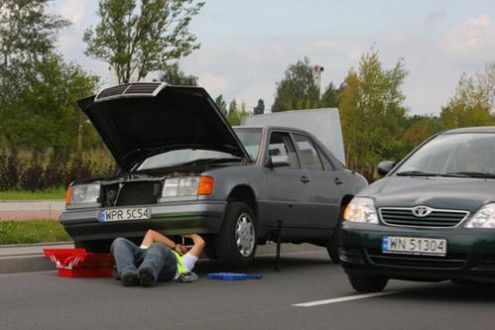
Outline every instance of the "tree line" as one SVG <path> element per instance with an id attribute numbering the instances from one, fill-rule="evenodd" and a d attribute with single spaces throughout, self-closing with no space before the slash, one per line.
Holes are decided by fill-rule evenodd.
<path id="1" fill-rule="evenodd" d="M 65 60 L 57 50 L 56 41 L 59 31 L 72 23 L 46 10 L 53 0 L 2 0 L 0 4 L 0 160 L 0 190 L 17 189 L 41 189 L 64 184 L 71 180 L 107 175 L 115 169 L 115 165 L 94 129 L 77 107 L 76 101 L 97 91 L 102 86 L 100 78 L 79 65 Z M 404 105 L 403 82 L 407 75 L 404 61 L 400 58 L 392 68 L 385 68 L 381 63 L 378 50 L 372 48 L 362 56 L 358 66 L 350 69 L 344 81 L 337 85 L 331 83 L 321 92 L 318 78 L 309 58 L 305 58 L 288 67 L 282 79 L 277 83 L 271 112 L 322 107 L 338 107 L 340 111 L 348 166 L 373 179 L 377 161 L 384 159 L 399 159 L 430 135 L 446 128 L 492 124 L 495 101 L 495 64 L 490 64 L 474 76 L 462 75 L 456 91 L 443 108 L 439 116 L 409 115 Z M 199 48 L 201 44 L 190 30 L 190 24 L 205 4 L 200 0 L 98 0 L 97 24 L 88 28 L 84 35 L 85 55 L 106 62 L 119 83 L 143 80 L 151 73 L 159 73 L 158 79 L 172 84 L 197 85 L 200 78 L 184 73 L 177 62 Z M 245 115 L 266 113 L 265 102 L 260 98 L 255 107 L 249 109 L 244 102 L 237 99 L 226 100 L 223 95 L 218 95 L 214 101 L 232 125 L 238 125 Z"/>

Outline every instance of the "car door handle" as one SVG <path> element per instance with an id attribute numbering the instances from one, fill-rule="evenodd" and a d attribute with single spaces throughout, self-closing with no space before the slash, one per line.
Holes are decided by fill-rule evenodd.
<path id="1" fill-rule="evenodd" d="M 301 176 L 300 181 L 306 184 L 307 183 L 311 182 L 310 181 L 309 177 L 305 176 Z"/>
<path id="2" fill-rule="evenodd" d="M 343 184 L 343 181 L 339 180 L 341 179 L 337 177 L 337 178 L 334 179 L 334 183 L 337 185 L 339 185 Z"/>

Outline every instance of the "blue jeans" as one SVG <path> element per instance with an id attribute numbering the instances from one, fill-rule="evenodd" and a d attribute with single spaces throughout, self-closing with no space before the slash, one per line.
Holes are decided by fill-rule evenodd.
<path id="1" fill-rule="evenodd" d="M 124 275 L 129 273 L 137 275 L 140 269 L 147 268 L 151 270 L 154 277 L 155 281 L 170 281 L 175 277 L 177 270 L 177 259 L 170 249 L 160 244 L 153 244 L 147 249 L 142 249 L 132 242 L 124 238 L 116 238 L 113 242 L 110 248 L 116 263 L 118 277 L 120 278 Z"/>

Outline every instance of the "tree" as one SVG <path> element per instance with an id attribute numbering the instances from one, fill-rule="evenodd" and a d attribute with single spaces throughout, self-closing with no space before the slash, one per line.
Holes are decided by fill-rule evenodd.
<path id="1" fill-rule="evenodd" d="M 197 86 L 198 77 L 191 75 L 187 75 L 182 71 L 180 69 L 178 63 L 174 63 L 166 68 L 162 74 L 160 80 L 169 84 L 174 85 L 193 86 Z"/>
<path id="2" fill-rule="evenodd" d="M 451 98 L 446 106 L 442 108 L 441 117 L 443 125 L 447 128 L 463 127 L 468 126 L 476 126 L 491 125 L 495 123 L 493 116 L 495 109 L 495 63 L 486 66 L 484 70 L 478 73 L 473 77 L 463 74 L 460 78 L 455 94 Z"/>
<path id="3" fill-rule="evenodd" d="M 346 78 L 339 99 L 344 139 L 346 150 L 346 158 L 348 166 L 359 171 L 371 179 L 376 165 L 381 159 L 393 158 L 400 150 L 400 138 L 406 110 L 402 104 L 405 98 L 400 89 L 406 74 L 402 60 L 399 60 L 393 68 L 388 70 L 384 69 L 380 61 L 378 50 L 373 49 L 362 55 L 357 72 L 352 69 Z"/>
<path id="4" fill-rule="evenodd" d="M 314 76 L 313 69 L 307 56 L 303 61 L 298 60 L 296 64 L 290 65 L 288 69 L 286 70 L 284 79 L 278 83 L 274 102 L 272 106 L 272 112 L 300 109 L 305 109 L 319 107 L 319 87 Z"/>
<path id="5" fill-rule="evenodd" d="M 220 109 L 224 116 L 227 116 L 227 104 L 223 97 L 224 96 L 220 94 L 215 100 L 215 102 Z"/>
<path id="6" fill-rule="evenodd" d="M 340 91 L 340 87 L 339 89 L 335 88 L 335 87 L 332 81 L 329 85 L 323 94 L 321 98 L 321 106 L 324 107 L 334 108 L 338 107 L 338 96 Z"/>
<path id="7" fill-rule="evenodd" d="M 228 112 L 229 117 L 230 115 L 235 113 L 236 111 L 237 113 L 237 103 L 235 99 L 235 98 L 229 103 Z"/>
<path id="8" fill-rule="evenodd" d="M 265 106 L 264 101 L 263 99 L 259 99 L 256 106 L 253 109 L 253 114 L 256 115 L 260 114 L 264 114 Z"/>
<path id="9" fill-rule="evenodd" d="M 443 129 L 443 126 L 440 118 L 436 116 L 415 115 L 411 117 L 407 117 L 404 126 L 405 130 L 401 138 L 402 149 L 401 153 L 396 156 L 395 159 L 400 159 L 402 158 L 413 149 L 430 137 L 435 134 L 439 132 Z"/>
<path id="10" fill-rule="evenodd" d="M 179 59 L 189 54 L 201 45 L 196 42 L 196 38 L 189 30 L 189 26 L 193 17 L 198 14 L 204 3 L 196 0 L 141 0 L 139 13 L 136 8 L 136 0 L 100 0 L 97 14 L 100 20 L 96 27 L 91 27 L 85 31 L 84 40 L 87 44 L 86 55 L 106 62 L 115 71 L 119 84 L 130 82 L 133 78 L 138 81 L 144 78 L 149 72 L 167 69 L 170 61 Z"/>

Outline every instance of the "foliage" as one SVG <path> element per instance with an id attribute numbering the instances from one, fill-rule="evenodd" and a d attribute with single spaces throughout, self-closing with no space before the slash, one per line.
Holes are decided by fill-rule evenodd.
<path id="1" fill-rule="evenodd" d="M 442 108 L 441 117 L 443 124 L 446 128 L 451 128 L 471 126 L 493 125 L 495 122 L 493 116 L 495 109 L 495 63 L 486 66 L 484 71 L 477 73 L 474 77 L 470 77 L 465 74 L 461 76 L 455 93 L 446 106 Z"/>
<path id="2" fill-rule="evenodd" d="M 169 84 L 173 85 L 194 86 L 198 86 L 198 77 L 191 75 L 187 75 L 182 71 L 180 69 L 178 63 L 174 63 L 174 64 L 167 66 L 164 70 L 161 76 L 160 80 Z"/>
<path id="3" fill-rule="evenodd" d="M 179 59 L 189 54 L 201 45 L 196 42 L 196 38 L 189 30 L 189 26 L 193 17 L 198 14 L 204 3 L 193 0 L 141 0 L 138 12 L 136 0 L 100 0 L 97 14 L 101 20 L 97 25 L 86 30 L 84 40 L 87 44 L 86 54 L 94 58 L 105 61 L 114 70 L 120 84 L 129 82 L 134 78 L 138 81 L 144 78 L 150 71 L 166 70 L 171 60 Z"/>
<path id="4" fill-rule="evenodd" d="M 393 68 L 388 70 L 384 69 L 380 61 L 378 51 L 372 49 L 367 53 L 363 54 L 360 61 L 358 71 L 351 70 L 345 80 L 339 100 L 346 153 L 346 160 L 349 167 L 359 171 L 369 178 L 373 176 L 375 166 L 382 159 L 394 158 L 400 150 L 401 146 L 399 140 L 402 134 L 402 125 L 405 119 L 404 96 L 401 91 L 400 87 L 406 75 L 402 60 L 399 60 Z"/>
<path id="5" fill-rule="evenodd" d="M 220 95 L 216 97 L 215 100 L 216 105 L 217 105 L 222 113 L 226 116 L 227 116 L 227 104 L 223 97 L 223 95 Z"/>
<path id="6" fill-rule="evenodd" d="M 2 91 L 0 95 L 0 143 L 8 149 L 14 158 L 19 149 L 26 148 L 42 151 L 51 148 L 58 150 L 76 146 L 76 150 L 80 152 L 84 135 L 87 143 L 93 145 L 98 143 L 93 129 L 88 125 L 75 105 L 77 99 L 93 92 L 98 82 L 97 78 L 84 72 L 79 66 L 65 63 L 59 55 L 54 52 L 54 44 L 57 31 L 69 23 L 55 15 L 47 14 L 45 10 L 49 0 L 32 0 L 14 1 L 8 0 L 0 4 L 0 87 Z"/>
<path id="7" fill-rule="evenodd" d="M 441 121 L 439 117 L 428 116 L 420 115 L 414 115 L 414 116 L 406 118 L 406 121 L 404 125 L 405 130 L 402 136 L 400 141 L 402 145 L 402 151 L 394 157 L 397 161 L 398 160 L 404 157 L 410 151 L 433 135 L 443 130 L 443 126 Z"/>
<path id="8" fill-rule="evenodd" d="M 325 91 L 322 95 L 321 97 L 320 106 L 326 108 L 337 108 L 338 106 L 338 101 L 339 93 L 341 90 L 341 88 L 337 89 L 334 85 L 332 81 L 330 83 Z"/>
<path id="9" fill-rule="evenodd" d="M 23 190 L 21 191 L 0 191 L 0 200 L 45 200 L 56 199 L 61 200 L 59 199 L 64 199 L 66 191 L 66 186 L 62 186 L 57 188 L 51 188 L 40 191 Z"/>
<path id="10" fill-rule="evenodd" d="M 52 220 L 33 220 L 31 221 L 0 221 L 0 244 L 25 244 L 47 242 L 71 241 L 72 240 L 59 222 Z"/>
<path id="11" fill-rule="evenodd" d="M 264 114 L 265 108 L 264 100 L 263 99 L 259 99 L 256 106 L 253 109 L 253 114 L 256 115 L 260 114 Z"/>
<path id="12" fill-rule="evenodd" d="M 307 109 L 319 107 L 320 91 L 311 66 L 309 58 L 305 57 L 303 61 L 298 60 L 296 64 L 290 65 L 288 69 L 286 70 L 284 79 L 278 83 L 274 102 L 272 106 L 272 112 L 277 112 L 298 109 Z"/>
<path id="13" fill-rule="evenodd" d="M 21 152 L 15 155 L 0 151 L 0 173 L 7 173 L 5 175 L 0 176 L 0 191 L 38 191 L 65 186 L 72 181 L 81 181 L 99 177 L 108 177 L 115 171 L 116 167 L 113 159 L 106 149 L 98 149 L 71 156 L 64 152 L 59 153 L 53 152 L 42 153 L 38 152 Z"/>

